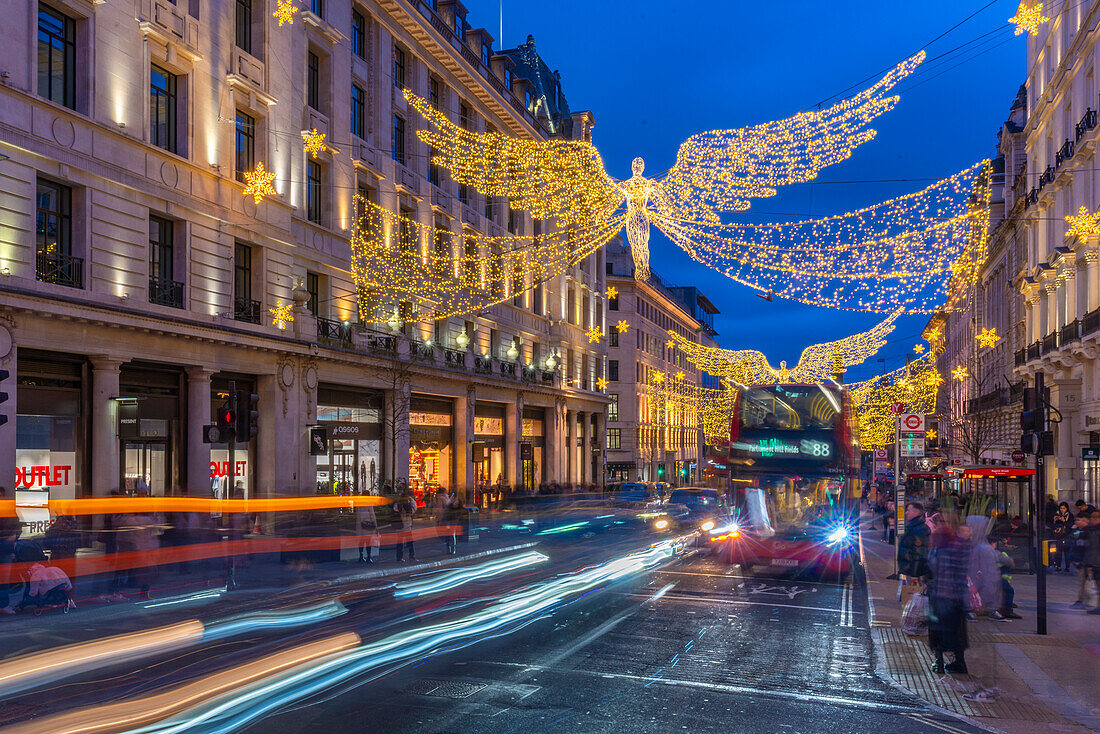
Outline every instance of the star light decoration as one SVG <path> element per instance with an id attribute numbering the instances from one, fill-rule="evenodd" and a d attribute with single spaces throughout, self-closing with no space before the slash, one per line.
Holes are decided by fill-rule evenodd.
<path id="1" fill-rule="evenodd" d="M 280 301 L 277 305 L 269 309 L 272 316 L 272 324 L 283 331 L 286 327 L 286 324 L 294 321 L 293 309 L 294 305 L 291 303 L 284 304 Z"/>
<path id="2" fill-rule="evenodd" d="M 997 333 L 996 328 L 985 328 L 978 334 L 975 337 L 980 346 L 984 348 L 993 348 L 1001 338 Z"/>
<path id="3" fill-rule="evenodd" d="M 952 370 L 952 377 L 957 380 L 961 381 L 965 380 L 968 376 L 968 368 L 964 365 L 959 365 Z"/>
<path id="4" fill-rule="evenodd" d="M 695 367 L 711 375 L 743 384 L 774 384 L 794 382 L 811 384 L 828 380 L 851 367 L 862 363 L 886 344 L 886 336 L 895 329 L 894 321 L 903 313 L 899 310 L 870 330 L 835 341 L 810 346 L 804 349 L 796 366 L 790 369 L 784 360 L 778 368 L 772 367 L 764 354 L 756 350 L 731 350 L 705 346 L 691 341 L 683 336 L 670 331 L 671 341 Z"/>
<path id="5" fill-rule="evenodd" d="M 1018 7 L 1015 15 L 1007 20 L 1016 25 L 1014 35 L 1018 36 L 1025 33 L 1032 34 L 1036 32 L 1041 24 L 1049 21 L 1050 18 L 1042 16 L 1043 3 L 1029 4 L 1028 0 L 1023 0 Z"/>
<path id="6" fill-rule="evenodd" d="M 624 181 L 607 175 L 597 149 L 585 141 L 529 140 L 467 131 L 407 89 L 405 98 L 429 123 L 416 134 L 434 153 L 430 162 L 448 170 L 452 178 L 485 196 L 506 199 L 512 208 L 525 210 L 538 220 L 553 219 L 564 225 L 618 232 L 625 225 L 638 280 L 648 280 L 648 237 L 654 225 L 696 259 L 738 281 L 805 303 L 890 313 L 901 303 L 908 312 L 927 312 L 940 305 L 940 293 L 926 294 L 952 274 L 974 277 L 983 258 L 988 223 L 989 177 L 984 162 L 916 194 L 846 215 L 792 224 L 750 225 L 723 224 L 722 213 L 748 210 L 752 199 L 775 196 L 779 186 L 812 181 L 823 167 L 848 159 L 855 148 L 875 137 L 870 122 L 895 106 L 899 98 L 886 93 L 924 60 L 923 52 L 898 65 L 874 86 L 831 107 L 747 128 L 711 131 L 692 136 L 681 145 L 674 168 L 658 179 L 645 178 L 642 158 L 632 162 L 632 177 Z"/>
<path id="7" fill-rule="evenodd" d="M 299 10 L 292 0 L 277 0 L 277 6 L 272 15 L 277 19 L 280 27 L 285 23 L 293 24 L 294 20 L 294 16 Z"/>
<path id="8" fill-rule="evenodd" d="M 242 172 L 246 182 L 243 192 L 244 196 L 252 196 L 255 204 L 261 203 L 266 196 L 278 195 L 271 182 L 276 178 L 276 173 L 266 171 L 262 162 L 258 162 L 255 170 Z"/>
<path id="9" fill-rule="evenodd" d="M 599 326 L 588 329 L 585 333 L 589 343 L 597 343 L 602 339 L 603 333 Z"/>
<path id="10" fill-rule="evenodd" d="M 629 328 L 629 324 L 626 320 L 621 320 L 616 323 L 616 328 L 619 333 L 625 333 Z"/>
<path id="11" fill-rule="evenodd" d="M 1100 233 L 1100 210 L 1091 213 L 1086 207 L 1081 206 L 1077 215 L 1069 215 L 1065 217 L 1065 221 L 1070 225 L 1066 232 L 1066 237 L 1076 237 L 1083 241 L 1087 241 L 1091 237 Z"/>
<path id="12" fill-rule="evenodd" d="M 314 160 L 317 158 L 318 154 L 326 151 L 328 147 L 325 143 L 326 134 L 319 131 L 314 127 L 311 131 L 302 131 L 302 136 L 304 143 L 304 151 L 310 154 Z"/>

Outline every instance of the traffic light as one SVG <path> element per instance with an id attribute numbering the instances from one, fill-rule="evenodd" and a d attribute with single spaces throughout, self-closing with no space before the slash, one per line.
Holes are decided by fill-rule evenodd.
<path id="1" fill-rule="evenodd" d="M 665 473 L 665 468 L 664 464 L 659 464 L 657 468 L 657 474 L 659 480 L 663 480 Z"/>
<path id="2" fill-rule="evenodd" d="M 1029 387 L 1024 389 L 1023 398 L 1023 409 L 1021 415 L 1021 428 L 1024 433 L 1038 433 L 1045 429 L 1046 418 L 1045 401 L 1046 396 L 1040 396 L 1038 388 Z"/>
<path id="3" fill-rule="evenodd" d="M 239 391 L 234 394 L 235 420 L 235 433 L 237 442 L 246 443 L 257 433 L 258 425 L 258 407 L 259 395 L 244 391 Z"/>
<path id="4" fill-rule="evenodd" d="M 0 386 L 10 377 L 10 373 L 8 370 L 0 369 Z M 0 404 L 6 403 L 9 399 L 9 395 L 7 392 L 0 390 Z M 8 421 L 7 415 L 0 414 L 0 425 L 5 425 Z"/>
<path id="5" fill-rule="evenodd" d="M 217 415 L 217 425 L 222 436 L 226 438 L 222 440 L 229 440 L 230 432 L 234 430 L 236 421 L 236 412 L 231 405 L 229 400 L 219 408 Z"/>

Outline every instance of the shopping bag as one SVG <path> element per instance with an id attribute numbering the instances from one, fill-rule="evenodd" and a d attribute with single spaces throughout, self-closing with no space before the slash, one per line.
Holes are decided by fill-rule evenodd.
<path id="1" fill-rule="evenodd" d="M 370 547 L 377 548 L 381 547 L 381 540 L 380 536 L 377 532 L 373 532 L 368 539 L 368 543 Z"/>
<path id="2" fill-rule="evenodd" d="M 982 611 L 983 607 L 981 596 L 968 575 L 967 580 L 967 584 L 969 595 L 969 610 L 976 613 Z"/>
<path id="3" fill-rule="evenodd" d="M 902 623 L 903 631 L 908 635 L 922 635 L 927 625 L 928 607 L 927 597 L 923 593 L 917 592 L 912 595 L 904 609 Z"/>

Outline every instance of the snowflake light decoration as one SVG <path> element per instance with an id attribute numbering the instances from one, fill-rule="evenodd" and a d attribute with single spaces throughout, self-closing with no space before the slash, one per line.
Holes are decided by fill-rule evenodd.
<path id="1" fill-rule="evenodd" d="M 924 352 L 925 348 L 922 344 L 917 344 L 913 347 L 913 351 L 917 354 L 920 354 Z"/>
<path id="2" fill-rule="evenodd" d="M 659 384 L 663 381 L 665 376 L 663 372 L 659 371 L 656 371 L 651 374 L 650 380 L 655 384 Z"/>
<path id="3" fill-rule="evenodd" d="M 1066 237 L 1073 237 L 1075 236 L 1083 241 L 1094 235 L 1100 234 L 1100 209 L 1095 212 L 1090 212 L 1086 207 L 1081 206 L 1077 215 L 1069 215 L 1065 217 L 1066 222 L 1070 225 L 1066 232 Z"/>
<path id="4" fill-rule="evenodd" d="M 602 330 L 598 327 L 592 327 L 585 332 L 586 336 L 588 339 L 589 343 L 597 343 L 602 339 L 603 335 Z"/>
<path id="5" fill-rule="evenodd" d="M 626 320 L 621 320 L 616 323 L 616 328 L 619 333 L 625 333 L 629 328 L 629 324 Z"/>
<path id="6" fill-rule="evenodd" d="M 607 380 L 601 377 L 596 380 L 597 389 L 601 391 L 606 389 L 608 383 Z"/>
<path id="7" fill-rule="evenodd" d="M 294 321 L 293 310 L 293 303 L 282 304 L 281 302 L 268 310 L 272 316 L 272 324 L 282 330 L 286 328 L 286 324 Z"/>
<path id="8" fill-rule="evenodd" d="M 926 436 L 929 440 L 933 440 L 936 438 L 937 434 L 936 430 L 933 428 L 929 428 L 926 432 Z"/>
<path id="9" fill-rule="evenodd" d="M 996 328 L 985 328 L 975 337 L 981 347 L 988 348 L 993 348 L 1001 338 L 997 333 Z"/>
<path id="10" fill-rule="evenodd" d="M 294 20 L 294 16 L 299 10 L 292 0 L 278 0 L 276 9 L 272 14 L 278 21 L 280 27 L 285 23 L 293 24 Z"/>
<path id="11" fill-rule="evenodd" d="M 243 192 L 245 196 L 252 196 L 256 205 L 263 201 L 266 196 L 278 194 L 271 183 L 276 177 L 276 173 L 266 171 L 262 162 L 258 162 L 254 171 L 243 173 L 246 183 Z"/>
<path id="12" fill-rule="evenodd" d="M 1049 21 L 1050 18 L 1042 16 L 1043 3 L 1037 3 L 1033 5 L 1028 5 L 1027 0 L 1023 0 L 1018 7 L 1015 15 L 1007 20 L 1016 25 L 1014 36 L 1026 33 L 1031 34 L 1036 32 L 1041 24 Z"/>
<path id="13" fill-rule="evenodd" d="M 675 376 L 677 380 L 683 381 L 685 374 L 683 371 L 678 371 Z"/>
<path id="14" fill-rule="evenodd" d="M 302 136 L 304 143 L 304 151 L 310 154 L 315 160 L 319 153 L 325 152 L 327 149 L 325 142 L 326 134 L 318 131 L 315 127 L 311 130 L 302 132 Z"/>
<path id="15" fill-rule="evenodd" d="M 952 374 L 953 378 L 959 381 L 965 380 L 968 376 L 968 372 L 967 367 L 963 365 L 960 365 L 952 370 Z"/>
<path id="16" fill-rule="evenodd" d="M 616 299 L 619 294 L 617 288 L 613 286 L 608 286 L 606 291 L 606 295 L 607 299 L 612 300 Z"/>

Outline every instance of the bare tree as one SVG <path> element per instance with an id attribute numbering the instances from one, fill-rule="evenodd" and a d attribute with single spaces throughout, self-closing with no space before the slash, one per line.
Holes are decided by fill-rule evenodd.
<path id="1" fill-rule="evenodd" d="M 384 460 L 384 484 L 388 484 L 392 491 L 396 491 L 401 483 L 408 484 L 408 476 L 397 477 L 398 451 L 401 438 L 410 436 L 411 402 L 409 392 L 413 369 L 409 361 L 400 359 L 397 354 L 397 337 L 392 335 L 370 334 L 368 338 L 377 351 L 389 352 L 391 356 L 384 358 L 377 363 L 364 367 L 368 374 L 383 386 L 385 393 L 381 413 L 382 420 L 383 440 L 389 449 Z"/>
<path id="2" fill-rule="evenodd" d="M 1002 366 L 994 347 L 981 345 L 973 337 L 968 348 L 962 351 L 963 360 L 953 366 L 949 366 L 950 372 L 946 377 L 950 381 L 946 433 L 942 441 L 953 455 L 961 456 L 974 464 L 991 459 L 990 452 L 997 449 L 1012 448 L 1008 441 L 1006 422 L 1010 417 L 1007 408 L 1011 401 L 1012 389 L 1002 376 Z"/>

